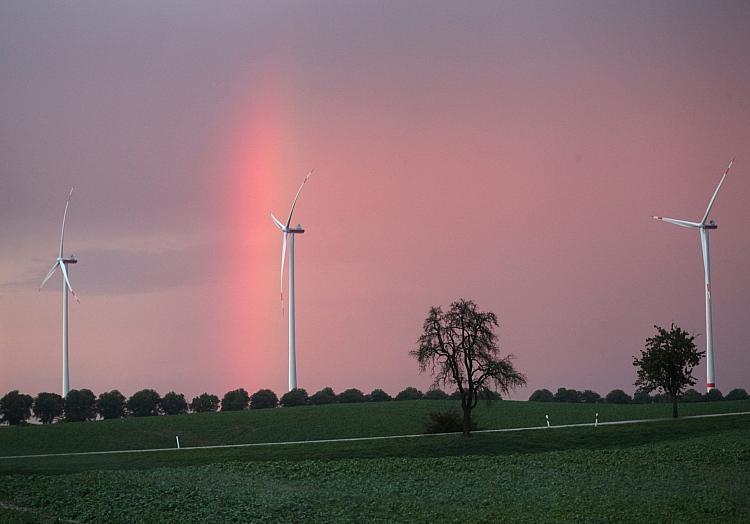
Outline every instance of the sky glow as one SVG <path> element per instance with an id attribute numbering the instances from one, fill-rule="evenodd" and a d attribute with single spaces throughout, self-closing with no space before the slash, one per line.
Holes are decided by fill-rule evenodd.
<path id="1" fill-rule="evenodd" d="M 468 297 L 498 315 L 500 343 L 530 380 L 520 399 L 538 387 L 633 391 L 632 360 L 655 325 L 677 324 L 692 333 L 704 333 L 702 263 L 697 235 L 650 220 L 653 214 L 698 221 L 728 161 L 738 157 L 711 214 L 720 227 L 711 237 L 717 387 L 750 387 L 746 324 L 750 314 L 750 142 L 750 6 L 746 3 L 478 2 L 471 5 L 416 1 L 382 6 L 373 2 L 55 3 L 2 2 L 0 17 L 0 394 L 15 388 L 31 394 L 61 389 L 59 275 L 41 293 L 36 290 L 55 256 L 66 191 L 75 184 L 66 231 L 66 253 L 80 259 L 69 275 L 82 303 L 70 305 L 70 386 L 101 392 L 116 388 L 128 395 L 145 387 L 194 395 L 237 388 L 286 390 L 287 326 L 278 297 L 279 236 L 269 213 L 283 217 L 304 174 L 315 167 L 294 214 L 307 231 L 296 239 L 297 347 L 299 385 L 309 390 L 382 387 L 393 395 L 410 384 L 425 389 L 431 382 L 410 356 L 430 306 Z"/>

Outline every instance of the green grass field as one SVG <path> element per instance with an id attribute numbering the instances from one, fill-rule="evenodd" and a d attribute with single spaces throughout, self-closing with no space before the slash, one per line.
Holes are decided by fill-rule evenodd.
<path id="1" fill-rule="evenodd" d="M 426 412 L 461 407 L 457 401 L 421 401 L 413 401 L 311 406 L 281 409 L 150 417 L 80 423 L 65 423 L 43 426 L 8 427 L 0 428 L 0 456 L 130 449 L 166 448 L 175 447 L 175 436 L 179 435 L 182 447 L 394 435 L 416 434 L 423 432 L 423 422 Z M 600 422 L 634 419 L 671 418 L 671 406 L 667 404 L 636 405 L 541 403 L 514 401 L 482 402 L 477 406 L 476 415 L 481 429 L 545 426 L 545 414 L 549 414 L 551 423 L 557 425 L 594 422 L 595 413 L 599 413 Z M 680 408 L 680 415 L 750 411 L 750 401 L 741 401 L 683 404 Z"/>
<path id="2" fill-rule="evenodd" d="M 532 522 L 610 521 L 749 522 L 750 514 L 750 415 L 654 422 L 641 424 L 477 434 L 468 439 L 455 435 L 383 440 L 235 448 L 161 451 L 147 453 L 0 459 L 0 522 L 51 522 L 57 518 L 87 522 L 364 521 L 368 522 L 505 521 Z M 29 453 L 172 447 L 175 431 L 191 445 L 258 442 L 419 433 L 424 412 L 455 404 L 419 401 L 362 405 L 323 406 L 238 413 L 178 416 L 40 427 L 0 428 L 0 455 L 7 456 Z M 542 426 L 546 412 L 554 424 L 590 422 L 598 408 L 601 421 L 668 417 L 670 406 L 592 406 L 502 401 L 480 408 L 478 420 L 483 428 Z M 750 411 L 750 402 L 722 402 L 681 405 L 682 414 Z"/>

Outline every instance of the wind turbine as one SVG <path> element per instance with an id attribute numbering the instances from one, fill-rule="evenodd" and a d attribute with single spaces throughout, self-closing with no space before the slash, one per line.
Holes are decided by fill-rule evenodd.
<path id="1" fill-rule="evenodd" d="M 77 264 L 76 258 L 72 255 L 68 258 L 63 258 L 63 252 L 64 234 L 67 212 L 73 190 L 71 187 L 65 207 L 63 218 L 59 252 L 55 263 L 42 282 L 39 288 L 39 291 L 52 276 L 59 266 L 63 277 L 62 281 L 63 301 L 63 361 L 62 384 L 62 396 L 66 397 L 69 391 L 69 375 L 68 352 L 68 290 L 78 302 L 80 302 L 71 285 L 69 279 L 67 266 L 70 264 Z"/>
<path id="2" fill-rule="evenodd" d="M 701 242 L 704 266 L 705 292 L 706 324 L 706 371 L 707 375 L 706 384 L 707 392 L 716 387 L 715 379 L 712 326 L 711 285 L 709 242 L 709 231 L 717 229 L 717 225 L 714 220 L 707 221 L 710 212 L 719 191 L 734 162 L 733 158 L 723 175 L 709 202 L 704 215 L 700 222 L 695 222 L 673 219 L 654 215 L 652 218 L 687 228 L 699 229 Z"/>
<path id="3" fill-rule="evenodd" d="M 288 382 L 289 390 L 297 388 L 296 356 L 295 337 L 295 295 L 294 272 L 294 235 L 305 233 L 304 229 L 299 224 L 295 227 L 291 227 L 292 216 L 298 199 L 300 195 L 302 188 L 313 173 L 311 170 L 306 176 L 299 188 L 292 203 L 291 208 L 286 223 L 283 223 L 279 220 L 271 213 L 271 217 L 276 226 L 282 231 L 282 246 L 280 280 L 282 311 L 283 309 L 283 277 L 285 260 L 288 241 L 289 247 L 289 371 L 288 369 L 289 377 Z"/>

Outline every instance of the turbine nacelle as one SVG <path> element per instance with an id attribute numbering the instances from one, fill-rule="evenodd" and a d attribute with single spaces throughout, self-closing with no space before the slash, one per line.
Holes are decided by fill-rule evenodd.
<path id="1" fill-rule="evenodd" d="M 285 233 L 289 233 L 300 234 L 305 232 L 300 223 L 295 227 L 289 227 L 280 222 L 276 216 L 271 213 L 271 217 L 274 223 L 281 232 Z"/>
<path id="2" fill-rule="evenodd" d="M 724 181 L 732 166 L 735 159 L 733 158 L 724 172 L 717 186 L 710 199 L 703 217 L 700 222 L 695 222 L 670 218 L 659 216 L 653 216 L 652 218 L 666 222 L 683 227 L 703 229 L 717 229 L 718 227 L 715 220 L 707 220 L 719 191 L 724 182 Z"/>

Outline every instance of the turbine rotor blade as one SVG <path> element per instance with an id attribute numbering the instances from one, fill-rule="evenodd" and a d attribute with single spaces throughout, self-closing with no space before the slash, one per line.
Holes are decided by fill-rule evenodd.
<path id="1" fill-rule="evenodd" d="M 40 291 L 46 283 L 52 276 L 60 263 L 58 260 L 52 267 L 42 282 L 39 287 Z"/>
<path id="2" fill-rule="evenodd" d="M 271 213 L 271 217 L 276 226 L 282 231 L 285 229 L 283 224 Z"/>
<path id="3" fill-rule="evenodd" d="M 658 216 L 652 216 L 652 218 L 666 222 L 683 227 L 692 228 L 701 228 L 701 223 L 687 221 Z"/>
<path id="4" fill-rule="evenodd" d="M 65 265 L 65 263 L 59 263 L 60 267 L 62 271 L 65 282 L 68 288 L 78 304 L 80 301 L 77 295 L 74 291 L 70 283 Z"/>
<path id="5" fill-rule="evenodd" d="M 66 203 L 63 217 L 61 234 L 59 254 L 59 258 L 63 258 L 63 248 L 64 232 L 66 219 L 68 208 L 70 202 L 74 187 L 71 187 Z"/>
<path id="6" fill-rule="evenodd" d="M 307 175 L 299 187 L 292 204 L 288 217 L 286 224 L 286 228 L 289 229 L 295 207 L 300 194 L 303 187 L 307 181 L 313 174 L 314 170 L 311 170 Z"/>
<path id="7" fill-rule="evenodd" d="M 724 181 L 734 162 L 734 157 L 730 162 L 729 166 L 726 169 L 720 181 L 709 202 L 705 213 L 701 221 L 701 224 L 705 224 L 706 221 L 713 205 L 719 191 Z"/>

